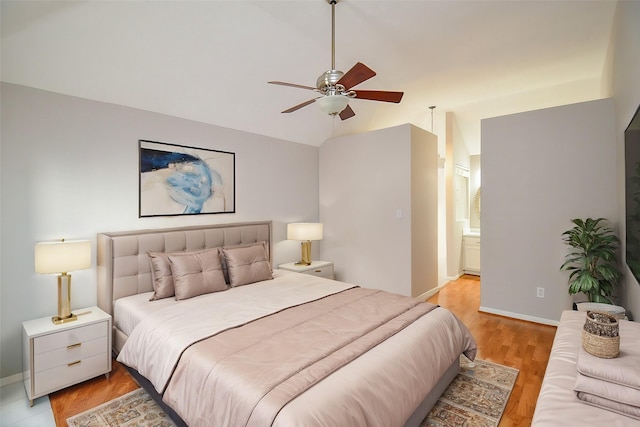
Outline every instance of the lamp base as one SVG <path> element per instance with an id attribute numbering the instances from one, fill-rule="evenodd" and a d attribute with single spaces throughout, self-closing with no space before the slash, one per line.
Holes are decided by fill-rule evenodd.
<path id="1" fill-rule="evenodd" d="M 58 276 L 58 310 L 57 315 L 52 317 L 52 322 L 55 324 L 61 324 L 77 320 L 77 316 L 72 313 L 70 301 L 71 301 L 71 274 L 63 273 Z"/>
<path id="2" fill-rule="evenodd" d="M 307 266 L 311 264 L 311 241 L 302 241 L 301 244 L 302 259 L 299 261 L 294 264 L 296 265 L 303 265 Z"/>
<path id="3" fill-rule="evenodd" d="M 66 317 L 53 316 L 51 321 L 55 324 L 62 324 L 77 320 L 77 316 L 76 315 L 72 313 L 70 316 Z"/>

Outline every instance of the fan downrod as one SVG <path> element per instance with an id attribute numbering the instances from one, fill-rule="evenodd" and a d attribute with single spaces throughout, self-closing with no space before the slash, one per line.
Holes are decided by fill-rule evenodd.
<path id="1" fill-rule="evenodd" d="M 344 87 L 337 88 L 336 83 L 341 79 L 344 74 L 341 70 L 336 70 L 335 63 L 335 5 L 341 0 L 325 0 L 331 7 L 332 11 L 331 28 L 331 70 L 327 71 L 317 78 L 316 87 L 318 91 L 326 95 L 335 95 L 344 91 Z"/>

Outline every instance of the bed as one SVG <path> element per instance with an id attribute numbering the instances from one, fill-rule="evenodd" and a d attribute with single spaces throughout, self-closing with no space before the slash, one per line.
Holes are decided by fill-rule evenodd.
<path id="1" fill-rule="evenodd" d="M 466 327 L 449 310 L 414 299 L 310 275 L 271 269 L 272 238 L 271 221 L 108 233 L 98 234 L 98 306 L 113 316 L 114 353 L 179 425 L 201 426 L 232 425 L 260 426 L 269 425 L 418 426 L 458 371 L 460 355 L 474 359 L 477 345 Z M 165 287 L 169 282 L 174 286 L 169 298 Z M 164 270 L 168 261 L 174 276 Z"/>

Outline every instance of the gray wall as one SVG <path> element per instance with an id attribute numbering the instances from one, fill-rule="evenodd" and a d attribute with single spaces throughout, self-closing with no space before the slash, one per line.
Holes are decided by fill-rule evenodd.
<path id="1" fill-rule="evenodd" d="M 34 244 L 39 241 L 63 238 L 92 240 L 95 260 L 95 241 L 97 232 L 259 220 L 273 220 L 274 246 L 274 265 L 295 260 L 299 257 L 299 243 L 286 240 L 286 223 L 297 221 L 316 221 L 318 217 L 318 148 L 115 105 L 66 96 L 25 87 L 3 83 L 1 87 L 2 104 L 1 213 L 1 267 L 0 298 L 1 302 L 0 379 L 21 372 L 21 321 L 55 314 L 57 309 L 56 278 L 52 275 L 39 275 L 34 272 Z M 236 156 L 236 214 L 138 218 L 138 138 L 233 152 Z M 91 269 L 73 273 L 72 309 L 96 305 L 96 262 Z"/>
<path id="2" fill-rule="evenodd" d="M 561 233 L 572 227 L 571 218 L 606 217 L 618 226 L 616 136 L 613 99 L 605 99 L 482 120 L 482 238 L 481 242 L 482 266 L 481 310 L 521 318 L 549 323 L 559 320 L 562 310 L 571 308 L 572 299 L 567 290 L 568 273 L 558 271 L 568 249 L 561 239 Z M 545 287 L 545 299 L 536 297 L 536 287 Z"/>
<path id="3" fill-rule="evenodd" d="M 411 294 L 411 271 L 410 267 L 411 249 L 411 209 L 410 166 L 411 145 L 410 124 L 371 132 L 329 139 L 320 147 L 319 190 L 320 219 L 324 224 L 326 232 L 320 246 L 323 256 L 335 263 L 336 277 L 340 280 L 372 288 L 381 289 L 407 295 Z M 397 210 L 402 210 L 403 218 L 396 218 Z"/>
<path id="4" fill-rule="evenodd" d="M 618 221 L 622 230 L 624 230 L 625 212 L 624 176 L 625 172 L 623 133 L 640 103 L 640 2 L 620 1 L 617 6 L 614 27 L 614 35 L 615 45 L 613 65 L 613 94 L 615 101 L 616 117 L 615 128 L 618 151 L 618 174 L 619 208 Z M 636 321 L 640 320 L 640 286 L 623 261 L 623 270 L 624 274 L 622 292 L 622 304 L 631 314 Z M 623 239 L 622 254 L 624 258 L 625 248 Z"/>
<path id="5" fill-rule="evenodd" d="M 437 286 L 437 137 L 427 132 L 408 124 L 360 134 L 328 139 L 320 148 L 320 219 L 325 225 L 325 235 L 320 245 L 323 256 L 334 262 L 338 279 L 368 287 L 415 296 Z M 421 256 L 421 265 L 413 269 L 412 255 Z M 422 235 L 422 242 L 411 242 Z"/>
<path id="6" fill-rule="evenodd" d="M 559 311 L 571 302 L 566 292 L 566 273 L 558 271 L 558 257 L 564 255 L 565 247 L 556 239 L 551 247 L 541 243 L 545 239 L 550 240 L 552 236 L 545 232 L 531 236 L 529 217 L 545 211 L 562 215 L 567 199 L 558 195 L 558 203 L 540 205 L 539 200 L 542 193 L 548 199 L 546 192 L 554 192 L 566 187 L 563 181 L 529 180 L 533 187 L 524 192 L 517 191 L 520 181 L 510 185 L 503 184 L 500 188 L 512 192 L 515 198 L 530 207 L 518 213 L 523 223 L 519 226 L 512 224 L 513 220 L 498 206 L 497 218 L 487 218 L 487 206 L 485 174 L 489 173 L 484 132 L 485 120 L 483 124 L 482 167 L 483 187 L 482 244 L 483 268 L 482 306 L 498 312 L 506 311 L 522 318 L 533 316 L 535 320 L 557 320 Z M 607 203 L 595 208 L 590 216 L 606 213 L 615 223 L 622 241 L 620 265 L 624 275 L 619 291 L 619 302 L 636 321 L 640 316 L 640 286 L 626 266 L 624 258 L 625 213 L 624 178 L 625 173 L 623 132 L 640 104 L 640 26 L 640 2 L 620 1 L 617 5 L 609 61 L 604 71 L 603 83 L 613 100 L 615 112 L 614 118 L 608 110 L 605 117 L 585 117 L 577 124 L 576 129 L 592 128 L 592 123 L 602 123 L 608 132 L 612 124 L 613 128 L 606 139 L 596 140 L 586 135 L 591 144 L 583 144 L 591 150 L 608 149 L 604 157 L 596 162 L 592 157 L 586 166 L 594 169 L 592 176 L 576 175 L 583 179 L 575 188 L 584 188 L 594 175 L 609 182 L 611 171 L 616 171 L 615 187 L 608 190 L 612 195 L 606 194 Z M 513 257 L 520 258 L 521 263 L 510 267 L 508 261 L 513 261 L 507 253 L 507 260 L 495 259 L 489 260 L 485 244 L 488 236 L 487 219 L 499 230 L 501 218 L 508 225 L 493 244 L 497 249 L 502 243 L 505 248 L 513 248 Z M 533 141 L 539 150 L 531 152 L 530 160 L 521 155 L 515 157 L 525 165 L 534 164 L 556 177 L 558 169 L 566 165 L 554 163 L 551 149 L 543 140 Z M 550 126 L 556 126 L 555 117 L 546 117 L 544 122 L 528 124 L 525 135 L 518 129 L 502 129 L 505 137 L 505 150 L 511 146 L 520 147 L 523 139 L 529 139 L 529 133 L 536 135 Z M 487 262 L 497 268 L 501 265 L 505 266 L 505 274 L 512 274 L 511 279 L 487 276 Z M 509 160 L 508 151 L 502 155 L 495 151 L 494 163 L 500 165 Z M 546 287 L 546 298 L 542 300 L 534 297 L 536 286 Z M 518 251 L 532 256 L 530 261 L 516 255 Z M 559 227 L 552 222 L 549 226 L 564 231 L 570 224 Z M 509 171 L 498 169 L 497 173 L 506 177 Z M 617 196 L 615 202 L 608 200 L 615 192 Z M 611 165 L 611 155 L 615 155 L 615 164 Z M 552 287 L 553 294 L 549 294 L 551 281 L 555 282 Z M 548 265 L 556 268 L 550 269 L 541 268 Z M 540 266 L 535 272 L 531 265 Z M 533 238 L 533 242 L 526 242 L 527 238 Z M 557 141 L 561 145 L 569 141 Z M 507 120 L 500 125 L 509 125 Z M 522 200 L 527 195 L 530 201 Z M 504 252 L 496 251 L 499 257 Z M 570 176 L 569 181 L 576 180 Z M 611 206 L 615 203 L 615 211 Z"/>

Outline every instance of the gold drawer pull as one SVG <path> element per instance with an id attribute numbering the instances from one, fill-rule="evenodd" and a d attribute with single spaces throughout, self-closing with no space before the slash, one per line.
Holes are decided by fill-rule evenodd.
<path id="1" fill-rule="evenodd" d="M 71 349 L 74 348 L 79 347 L 83 344 L 81 343 L 77 343 L 75 344 L 74 344 L 67 346 L 67 349 Z"/>
<path id="2" fill-rule="evenodd" d="M 315 272 L 319 273 L 323 270 L 315 270 Z"/>
<path id="3" fill-rule="evenodd" d="M 81 360 L 79 360 L 68 364 L 67 366 L 70 367 L 74 365 L 82 363 L 81 362 Z"/>

